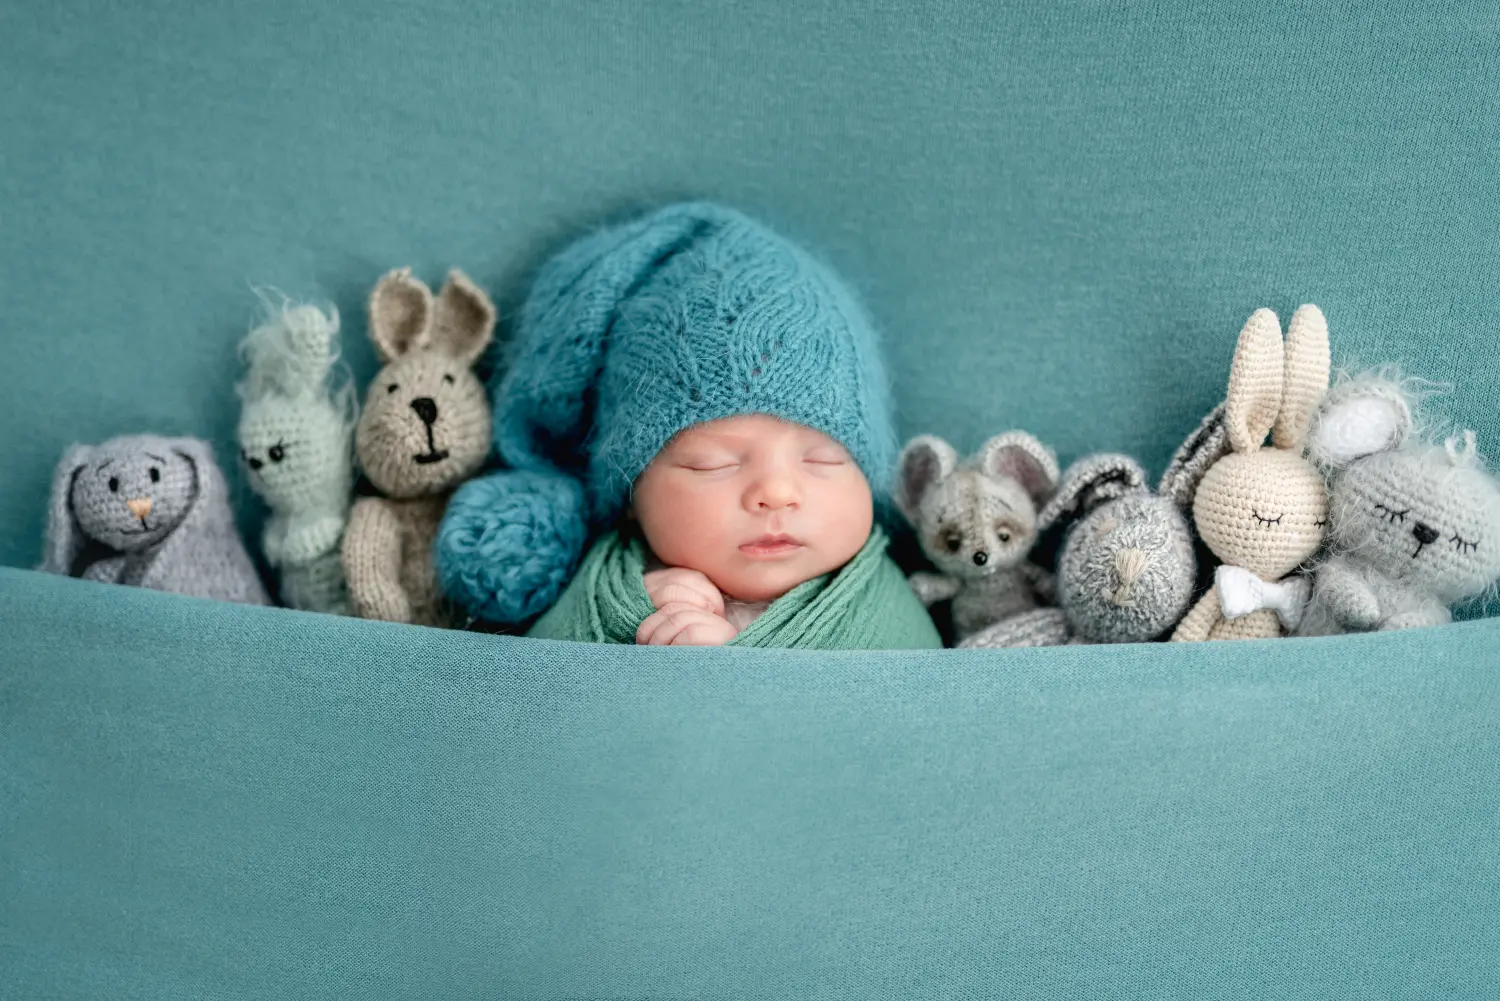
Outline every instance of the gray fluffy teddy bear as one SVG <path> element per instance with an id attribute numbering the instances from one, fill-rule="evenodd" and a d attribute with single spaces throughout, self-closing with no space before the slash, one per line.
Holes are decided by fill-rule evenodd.
<path id="1" fill-rule="evenodd" d="M 54 474 L 42 570 L 96 581 L 125 584 L 231 602 L 268 604 L 268 596 L 237 533 L 225 483 L 208 444 L 197 439 L 144 435 L 119 437 L 98 446 L 76 445 L 68 449 Z"/>
<path id="2" fill-rule="evenodd" d="M 1354 377 L 1335 387 L 1316 414 L 1310 438 L 1311 457 L 1331 478 L 1328 552 L 1315 568 L 1315 583 L 1298 634 L 1315 635 L 1445 624 L 1451 621 L 1450 607 L 1484 593 L 1500 575 L 1500 485 L 1480 464 L 1471 430 L 1436 445 L 1417 440 L 1409 395 L 1401 382 L 1380 371 Z"/>

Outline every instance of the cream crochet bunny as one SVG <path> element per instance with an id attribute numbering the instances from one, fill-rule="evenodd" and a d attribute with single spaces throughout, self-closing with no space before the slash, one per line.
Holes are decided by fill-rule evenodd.
<path id="1" fill-rule="evenodd" d="M 1304 577 L 1286 577 L 1318 551 L 1328 524 L 1328 498 L 1322 475 L 1303 455 L 1312 414 L 1328 388 L 1330 361 L 1327 320 L 1315 305 L 1302 305 L 1292 317 L 1284 345 L 1277 316 L 1267 308 L 1255 311 L 1241 331 L 1231 370 L 1224 416 L 1231 451 L 1209 468 L 1198 488 L 1192 509 L 1198 534 L 1223 564 L 1216 571 L 1214 584 L 1173 632 L 1173 641 L 1278 637 L 1297 628 L 1307 599 L 1308 584 Z M 1262 448 L 1267 432 L 1272 434 L 1272 444 Z"/>
<path id="2" fill-rule="evenodd" d="M 362 497 L 354 506 L 343 545 L 343 563 L 356 612 L 364 618 L 429 625 L 449 625 L 454 618 L 438 586 L 432 552 L 437 530 L 452 491 L 482 466 L 491 445 L 491 414 L 485 389 L 471 367 L 490 345 L 497 314 L 489 297 L 458 269 L 453 269 L 437 298 L 408 268 L 386 273 L 373 291 L 369 305 L 370 335 L 385 365 L 371 383 L 356 434 L 356 451 L 365 476 L 384 496 Z"/>

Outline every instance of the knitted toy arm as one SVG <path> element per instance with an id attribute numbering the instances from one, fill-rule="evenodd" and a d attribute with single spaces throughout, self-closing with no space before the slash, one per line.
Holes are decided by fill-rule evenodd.
<path id="1" fill-rule="evenodd" d="M 1209 590 L 1194 606 L 1178 625 L 1171 638 L 1172 642 L 1199 642 L 1208 640 L 1212 628 L 1220 619 L 1220 602 L 1217 587 Z"/>
<path id="2" fill-rule="evenodd" d="M 1447 607 L 1433 601 L 1416 608 L 1406 610 L 1390 616 L 1380 623 L 1379 629 L 1383 631 L 1390 630 L 1446 625 L 1452 623 L 1452 613 Z"/>
<path id="3" fill-rule="evenodd" d="M 1353 631 L 1367 631 L 1375 628 L 1381 620 L 1380 602 L 1374 592 L 1359 575 L 1340 563 L 1332 561 L 1318 569 L 1316 581 L 1317 600 L 1324 604 L 1335 621 L 1344 628 Z"/>
<path id="4" fill-rule="evenodd" d="M 908 579 L 913 591 L 925 607 L 929 607 L 936 603 L 954 598 L 962 586 L 957 579 L 940 574 L 919 572 L 911 575 Z"/>
<path id="5" fill-rule="evenodd" d="M 343 562 L 350 598 L 357 614 L 362 618 L 409 623 L 412 619 L 411 601 L 400 584 L 402 530 L 397 515 L 381 497 L 363 497 L 354 505 L 345 535 L 342 550 Z"/>

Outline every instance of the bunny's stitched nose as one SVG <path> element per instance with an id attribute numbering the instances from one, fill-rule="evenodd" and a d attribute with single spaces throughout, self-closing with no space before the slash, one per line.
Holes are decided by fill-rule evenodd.
<path id="1" fill-rule="evenodd" d="M 988 556 L 987 552 L 981 550 L 975 552 L 972 557 L 973 563 L 977 566 L 984 566 L 988 560 Z"/>
<path id="2" fill-rule="evenodd" d="M 1430 544 L 1437 540 L 1439 533 L 1429 525 L 1418 521 L 1414 526 L 1412 530 L 1414 537 L 1424 546 Z"/>
<path id="3" fill-rule="evenodd" d="M 437 407 L 433 398 L 423 397 L 412 399 L 410 406 L 425 424 L 430 425 L 434 423 L 437 415 Z"/>
<path id="4" fill-rule="evenodd" d="M 150 498 L 143 497 L 125 501 L 125 504 L 129 511 L 138 519 L 144 520 L 149 514 L 154 504 Z"/>

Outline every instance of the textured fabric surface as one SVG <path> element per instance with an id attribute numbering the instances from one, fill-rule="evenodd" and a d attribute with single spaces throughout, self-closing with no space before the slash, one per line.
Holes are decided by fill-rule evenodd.
<path id="1" fill-rule="evenodd" d="M 0 708 L 0 997 L 21 999 L 826 997 L 831 998 L 1492 998 L 1500 932 L 1500 839 L 1495 773 L 1500 764 L 1500 621 L 1327 640 L 879 654 L 607 647 L 475 635 L 223 604 L 0 569 L 6 652 Z"/>
<path id="2" fill-rule="evenodd" d="M 939 634 L 899 568 L 886 554 L 888 539 L 878 526 L 855 558 L 835 573 L 808 580 L 779 598 L 729 642 L 732 646 L 830 650 L 914 650 L 942 648 Z M 627 539 L 612 531 L 597 542 L 581 565 L 577 576 L 559 600 L 527 633 L 530 637 L 633 645 L 639 625 L 656 610 L 643 582 L 649 554 L 640 538 Z"/>
<path id="3" fill-rule="evenodd" d="M 197 434 L 232 455 L 234 347 L 256 305 L 249 282 L 338 305 L 358 376 L 374 372 L 371 348 L 359 339 L 363 301 L 379 273 L 409 263 L 429 283 L 457 264 L 497 297 L 504 339 L 539 263 L 590 229 L 692 195 L 734 205 L 818 254 L 855 287 L 883 335 L 901 436 L 931 431 L 967 453 L 996 431 L 1023 426 L 1054 447 L 1065 465 L 1089 451 L 1122 451 L 1158 473 L 1182 438 L 1223 395 L 1226 360 L 1250 311 L 1318 302 L 1336 333 L 1335 363 L 1399 361 L 1414 373 L 1457 386 L 1442 408 L 1499 455 L 1500 206 L 1500 122 L 1491 70 L 1500 19 L 1489 1 L 1417 11 L 1405 4 L 1122 5 L 924 0 L 908 3 L 472 3 L 230 3 L 34 4 L 0 1 L 0 188 L 5 361 L 1 378 L 0 450 L 0 564 L 36 563 L 47 479 L 64 446 L 138 429 Z"/>

